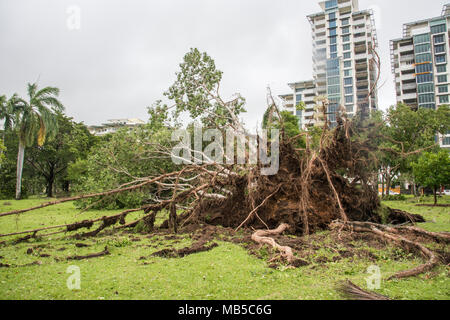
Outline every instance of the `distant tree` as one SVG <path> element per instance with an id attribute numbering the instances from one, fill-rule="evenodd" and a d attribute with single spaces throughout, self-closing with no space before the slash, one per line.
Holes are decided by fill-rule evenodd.
<path id="1" fill-rule="evenodd" d="M 450 157 L 449 152 L 445 150 L 442 150 L 437 153 L 426 153 L 419 158 L 417 162 L 412 163 L 413 173 L 417 182 L 423 186 L 428 187 L 433 189 L 434 195 L 434 204 L 437 205 L 437 191 L 440 186 L 444 186 L 450 184 Z"/>
<path id="2" fill-rule="evenodd" d="M 299 118 L 288 111 L 281 111 L 279 117 L 276 112 L 269 117 L 272 107 L 268 107 L 264 115 L 262 125 L 263 129 L 269 130 L 273 128 L 276 129 L 281 129 L 281 123 L 283 123 L 284 128 L 286 136 L 289 138 L 299 137 L 298 142 L 299 140 L 298 147 L 304 147 L 305 145 L 304 138 L 298 136 L 302 133 L 299 124 Z M 281 120 L 280 122 L 280 117 L 281 115 Z"/>
<path id="3" fill-rule="evenodd" d="M 5 159 L 5 156 L 4 152 L 6 151 L 6 147 L 4 146 L 2 141 L 0 141 L 0 167 L 1 165 Z"/>
<path id="4" fill-rule="evenodd" d="M 197 49 L 191 49 L 184 57 L 183 61 L 180 65 L 180 71 L 176 74 L 177 78 L 174 83 L 165 94 L 171 100 L 175 101 L 176 110 L 175 115 L 177 116 L 183 112 L 188 112 L 192 119 L 201 121 L 207 127 L 223 128 L 229 125 L 235 125 L 239 123 L 238 117 L 244 110 L 245 99 L 238 94 L 230 101 L 224 101 L 221 97 L 219 91 L 222 78 L 222 71 L 216 69 L 215 61 L 206 53 L 202 53 Z"/>
<path id="5" fill-rule="evenodd" d="M 68 178 L 74 185 L 74 190 L 81 193 L 89 193 L 112 189 L 144 177 L 157 176 L 165 172 L 174 171 L 175 167 L 169 156 L 161 155 L 155 156 L 155 150 L 159 150 L 159 146 L 166 146 L 170 151 L 174 143 L 170 140 L 173 129 L 169 123 L 167 108 L 158 103 L 149 110 L 150 119 L 148 124 L 130 130 L 125 128 L 103 139 L 92 148 L 86 160 L 81 159 L 69 166 L 68 173 Z M 158 190 L 148 190 L 144 189 L 109 197 L 98 203 L 98 198 L 75 202 L 80 209 L 85 207 L 114 209 L 119 208 L 134 208 L 149 200 L 149 194 Z M 164 187 L 161 185 L 160 196 L 164 196 Z"/>
<path id="6" fill-rule="evenodd" d="M 3 145 L 5 138 L 6 132 L 12 129 L 14 124 L 15 114 L 16 111 L 15 106 L 15 102 L 18 98 L 16 94 L 8 100 L 5 95 L 1 95 L 3 96 L 0 96 L 0 122 L 3 121 L 3 126 L 2 137 Z"/>
<path id="7" fill-rule="evenodd" d="M 412 173 L 411 163 L 417 160 L 421 153 L 415 151 L 436 151 L 440 148 L 437 143 L 436 137 L 438 133 L 445 134 L 450 128 L 450 110 L 448 106 L 441 106 L 437 111 L 429 109 L 421 108 L 417 111 L 412 109 L 407 105 L 399 104 L 388 109 L 384 117 L 378 116 L 379 131 L 382 136 L 380 143 L 380 152 L 379 156 L 381 172 L 386 186 L 386 194 L 390 190 L 392 179 L 402 173 Z"/>
<path id="8" fill-rule="evenodd" d="M 17 162 L 16 200 L 21 198 L 21 190 L 23 167 L 24 162 L 25 148 L 31 146 L 36 142 L 39 146 L 43 145 L 46 139 L 56 136 L 58 128 L 57 125 L 57 120 L 55 112 L 61 112 L 65 109 L 57 98 L 59 94 L 59 88 L 48 87 L 38 90 L 37 83 L 28 85 L 28 95 L 27 100 L 19 98 L 15 99 L 14 106 L 17 110 L 17 116 L 15 125 L 19 139 L 19 144 Z"/>
<path id="9" fill-rule="evenodd" d="M 58 111 L 57 116 L 58 135 L 50 141 L 48 141 L 42 146 L 35 145 L 29 149 L 28 156 L 26 156 L 26 163 L 30 165 L 36 172 L 43 176 L 46 182 L 46 193 L 48 197 L 52 197 L 55 183 L 60 180 L 64 191 L 69 192 L 69 181 L 66 176 L 69 165 L 81 159 L 85 159 L 95 140 L 84 124 L 75 122 L 71 119 Z"/>

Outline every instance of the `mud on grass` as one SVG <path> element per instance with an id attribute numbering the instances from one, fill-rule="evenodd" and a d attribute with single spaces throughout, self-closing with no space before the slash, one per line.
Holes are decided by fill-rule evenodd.
<path id="1" fill-rule="evenodd" d="M 268 262 L 277 254 L 266 247 L 254 247 L 255 254 L 249 254 L 248 246 L 252 245 L 249 231 L 241 231 L 235 234 L 232 230 L 218 227 L 205 245 L 217 243 L 217 247 L 210 250 L 177 258 L 156 257 L 151 254 L 165 249 L 178 250 L 189 247 L 203 237 L 204 230 L 198 227 L 184 230 L 182 234 L 172 235 L 167 233 L 143 234 L 132 232 L 114 234 L 102 233 L 97 237 L 82 240 L 68 239 L 34 239 L 11 246 L 9 238 L 0 248 L 0 263 L 10 267 L 0 267 L 0 299 L 342 299 L 335 289 L 336 282 L 348 279 L 361 287 L 366 288 L 367 267 L 374 264 L 380 267 L 384 280 L 396 272 L 420 265 L 424 260 L 364 234 L 339 242 L 328 232 L 322 232 L 308 238 L 281 236 L 278 241 L 291 245 L 297 253 L 297 257 L 306 261 L 308 265 L 292 268 L 278 261 Z M 442 266 L 417 277 L 398 281 L 382 281 L 381 289 L 376 291 L 395 299 L 450 299 L 450 280 L 448 267 Z M 33 214 L 21 216 L 17 222 L 20 228 L 25 224 L 33 229 L 46 219 L 71 223 L 70 217 L 77 221 L 77 211 L 69 204 L 63 204 L 61 210 L 42 210 Z M 413 208 L 405 207 L 399 203 L 399 209 L 422 214 L 429 220 L 435 216 L 438 222 L 425 224 L 437 231 L 449 231 L 445 220 L 448 215 L 439 208 Z M 69 275 L 66 271 L 69 265 L 78 265 L 81 270 L 82 283 L 80 292 L 67 290 L 66 282 Z M 111 255 L 80 261 L 66 261 L 68 256 L 82 256 L 102 251 L 106 245 Z M 0 230 L 15 230 L 15 219 L 6 219 L 0 226 Z M 442 245 L 436 244 L 435 250 L 445 250 Z M 37 200 L 27 200 L 25 208 Z M 97 212 L 89 212 L 89 216 L 105 214 Z M 429 213 L 418 210 L 434 210 Z M 395 207 L 394 201 L 390 206 Z"/>
<path id="2" fill-rule="evenodd" d="M 384 276 L 420 263 L 419 259 L 372 239 L 369 246 L 366 239 L 350 237 L 338 245 L 335 237 L 327 231 L 305 239 L 287 236 L 277 237 L 278 242 L 291 245 L 297 253 L 298 257 L 309 264 L 292 269 L 276 261 L 268 262 L 277 255 L 266 247 L 257 248 L 249 239 L 250 232 L 245 231 L 234 234 L 231 230 L 219 227 L 201 227 L 196 230 L 187 230 L 183 234 L 171 235 L 163 232 L 154 234 L 123 233 L 112 235 L 103 234 L 83 241 L 66 239 L 47 241 L 33 240 L 15 245 L 0 247 L 0 263 L 11 264 L 10 268 L 0 268 L 0 299 L 299 299 L 341 299 L 333 284 L 347 278 L 365 288 L 366 267 L 374 263 L 380 266 Z M 443 268 L 439 268 L 416 279 L 410 279 L 403 282 L 383 282 L 381 293 L 397 299 L 429 299 L 450 297 L 447 271 Z M 157 257 L 152 254 L 162 250 L 180 250 L 191 247 L 200 241 L 204 241 L 206 246 L 216 243 L 216 247 L 210 250 L 175 258 Z M 82 279 L 81 291 L 71 291 L 66 288 L 67 267 L 74 264 L 80 267 Z M 106 245 L 111 255 L 80 261 L 66 261 L 67 256 L 82 256 L 102 251 Z M 268 268 L 276 263 L 276 269 Z M 14 265 L 28 265 L 21 268 Z M 40 265 L 31 263 L 41 261 Z M 41 257 L 42 253 L 50 256 Z"/>

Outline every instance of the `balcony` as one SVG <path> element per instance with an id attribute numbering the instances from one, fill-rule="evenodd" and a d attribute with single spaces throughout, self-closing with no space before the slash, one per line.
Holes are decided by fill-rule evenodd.
<path id="1" fill-rule="evenodd" d="M 362 78 L 361 79 L 367 80 L 368 76 L 368 74 L 367 70 L 365 71 L 361 71 L 356 73 L 356 78 L 358 79 Z"/>
<path id="2" fill-rule="evenodd" d="M 401 75 L 401 79 L 402 81 L 415 80 L 415 74 L 413 73 L 409 74 L 403 74 Z"/>
<path id="3" fill-rule="evenodd" d="M 367 59 L 368 57 L 367 53 L 359 53 L 361 54 L 356 54 L 355 56 L 355 60 L 360 60 Z"/>
<path id="4" fill-rule="evenodd" d="M 367 51 L 367 47 L 364 43 L 364 45 L 356 45 L 355 48 L 355 54 L 366 53 Z"/>
<path id="5" fill-rule="evenodd" d="M 417 87 L 416 83 L 406 83 L 408 84 L 404 84 L 402 87 L 403 90 L 413 90 L 415 89 L 416 91 Z"/>
<path id="6" fill-rule="evenodd" d="M 412 100 L 417 99 L 417 93 L 406 93 L 408 94 L 403 94 L 402 97 L 403 100 Z"/>
<path id="7" fill-rule="evenodd" d="M 409 55 L 404 55 L 400 57 L 400 62 L 404 62 L 413 61 L 415 60 L 415 58 L 413 54 L 407 54 Z"/>
<path id="8" fill-rule="evenodd" d="M 367 80 L 358 80 L 356 84 L 358 89 L 364 89 L 368 88 L 369 84 L 369 81 Z"/>
<path id="9" fill-rule="evenodd" d="M 353 42 L 356 43 L 365 42 L 367 41 L 367 37 L 365 33 L 363 34 L 355 35 L 354 39 L 353 37 Z"/>
<path id="10" fill-rule="evenodd" d="M 414 48 L 412 44 L 411 45 L 407 45 L 399 48 L 399 52 L 401 53 L 408 52 L 414 52 Z"/>
<path id="11" fill-rule="evenodd" d="M 403 75 L 405 71 L 409 71 L 413 70 L 414 71 L 415 69 L 414 64 L 402 64 L 400 67 L 400 71 L 401 71 Z"/>
<path id="12" fill-rule="evenodd" d="M 366 71 L 368 66 L 367 61 L 364 62 L 356 63 L 355 66 L 356 71 Z"/>

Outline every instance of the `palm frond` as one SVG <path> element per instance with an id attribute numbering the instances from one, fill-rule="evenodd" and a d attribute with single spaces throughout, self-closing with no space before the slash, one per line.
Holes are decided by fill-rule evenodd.
<path id="1" fill-rule="evenodd" d="M 38 99 L 41 99 L 47 97 L 54 96 L 58 97 L 60 92 L 60 91 L 58 88 L 54 87 L 46 87 L 36 92 L 36 93 L 34 97 Z"/>
<path id="2" fill-rule="evenodd" d="M 337 289 L 343 296 L 351 300 L 391 300 L 390 298 L 379 294 L 374 292 L 370 292 L 363 289 L 357 286 L 353 283 L 351 281 L 347 280 L 347 281 L 340 283 Z"/>

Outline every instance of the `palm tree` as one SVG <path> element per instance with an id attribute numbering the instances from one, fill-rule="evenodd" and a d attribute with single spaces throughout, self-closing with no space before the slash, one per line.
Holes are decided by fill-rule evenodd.
<path id="1" fill-rule="evenodd" d="M 0 121 L 3 121 L 2 139 L 1 141 L 4 147 L 5 143 L 5 139 L 6 131 L 10 130 L 13 126 L 14 120 L 14 110 L 12 101 L 16 97 L 15 95 L 9 100 L 8 101 L 6 97 L 7 96 L 4 95 L 0 96 Z M 0 156 L 3 155 L 3 150 L 0 151 Z"/>
<path id="2" fill-rule="evenodd" d="M 46 137 L 51 137 L 56 135 L 58 130 L 57 125 L 56 112 L 60 112 L 64 111 L 64 107 L 57 98 L 59 95 L 59 89 L 52 87 L 46 87 L 38 91 L 37 84 L 28 84 L 28 101 L 18 98 L 13 101 L 14 107 L 17 111 L 16 123 L 15 124 L 19 138 L 19 144 L 17 165 L 16 200 L 21 199 L 21 187 L 25 148 L 33 145 L 36 140 L 40 147 L 44 144 Z"/>
<path id="3" fill-rule="evenodd" d="M 0 121 L 2 120 L 4 121 L 3 130 L 3 135 L 2 137 L 4 141 L 4 139 L 6 131 L 10 130 L 14 127 L 15 118 L 17 110 L 17 102 L 20 98 L 15 93 L 8 101 L 5 95 L 1 96 L 0 97 Z"/>

